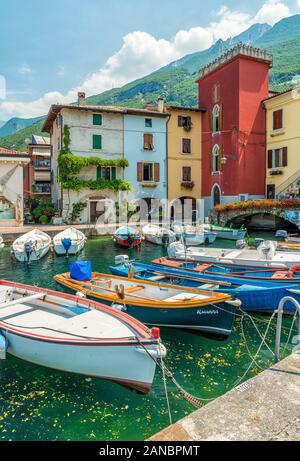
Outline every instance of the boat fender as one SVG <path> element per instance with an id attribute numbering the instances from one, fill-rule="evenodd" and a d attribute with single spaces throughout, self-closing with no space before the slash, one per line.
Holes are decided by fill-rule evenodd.
<path id="1" fill-rule="evenodd" d="M 86 296 L 83 292 L 77 291 L 76 294 L 76 296 L 82 299 L 86 298 Z"/>
<path id="2" fill-rule="evenodd" d="M 300 271 L 300 265 L 296 265 L 294 266 L 288 271 L 287 278 L 291 279 L 292 278 L 293 278 L 295 272 Z"/>
<path id="3" fill-rule="evenodd" d="M 151 334 L 153 338 L 158 339 L 160 339 L 160 328 L 156 327 L 153 327 L 151 330 Z"/>
<path id="4" fill-rule="evenodd" d="M 241 307 L 242 303 L 239 299 L 234 299 L 236 300 L 226 301 L 226 304 L 228 304 L 238 308 Z"/>
<path id="5" fill-rule="evenodd" d="M 8 345 L 7 342 L 6 338 L 0 333 L 0 360 L 2 360 L 6 359 L 6 353 Z"/>
<path id="6" fill-rule="evenodd" d="M 112 303 L 111 306 L 112 308 L 116 309 L 121 312 L 127 312 L 127 310 L 126 306 L 122 305 L 123 304 Z"/>

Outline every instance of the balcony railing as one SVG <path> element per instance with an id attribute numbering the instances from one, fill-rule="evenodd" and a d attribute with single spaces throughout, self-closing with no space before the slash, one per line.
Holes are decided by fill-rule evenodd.
<path id="1" fill-rule="evenodd" d="M 50 169 L 51 165 L 51 161 L 47 159 L 48 160 L 35 160 L 33 163 L 34 168 L 39 169 Z"/>
<path id="2" fill-rule="evenodd" d="M 181 183 L 181 187 L 187 189 L 193 189 L 195 185 L 194 181 L 182 181 Z"/>
<path id="3" fill-rule="evenodd" d="M 51 184 L 49 183 L 37 183 L 39 184 L 35 184 L 33 188 L 35 193 L 40 194 L 50 194 L 51 192 Z"/>

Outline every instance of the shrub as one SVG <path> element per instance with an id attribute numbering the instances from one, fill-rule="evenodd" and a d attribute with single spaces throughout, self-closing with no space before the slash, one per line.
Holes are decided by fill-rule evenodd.
<path id="1" fill-rule="evenodd" d="M 39 219 L 39 223 L 43 224 L 48 222 L 48 219 L 46 215 L 41 215 Z"/>

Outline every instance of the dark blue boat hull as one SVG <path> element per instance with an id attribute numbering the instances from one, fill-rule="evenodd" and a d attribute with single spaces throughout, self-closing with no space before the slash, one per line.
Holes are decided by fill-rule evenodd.
<path id="1" fill-rule="evenodd" d="M 158 273 L 165 274 L 169 278 L 159 280 L 160 283 L 171 283 L 175 285 L 197 288 L 201 289 L 203 283 L 196 279 L 206 280 L 208 284 L 211 281 L 223 281 L 228 283 L 232 283 L 233 287 L 221 287 L 213 291 L 227 293 L 239 299 L 242 303 L 242 310 L 260 313 L 272 313 L 278 306 L 282 298 L 286 296 L 291 296 L 300 303 L 300 294 L 290 293 L 289 289 L 300 289 L 299 285 L 283 285 L 278 284 L 274 285 L 267 282 L 261 282 L 251 283 L 247 280 L 237 279 L 227 276 L 223 278 L 220 275 L 216 276 L 200 273 L 193 270 L 185 270 L 139 263 L 132 263 L 135 270 L 135 278 L 144 280 L 148 280 Z M 121 266 L 109 267 L 113 275 L 128 276 L 128 269 L 125 265 Z M 295 306 L 291 303 L 286 303 L 284 310 L 286 314 L 294 314 L 295 310 Z"/>

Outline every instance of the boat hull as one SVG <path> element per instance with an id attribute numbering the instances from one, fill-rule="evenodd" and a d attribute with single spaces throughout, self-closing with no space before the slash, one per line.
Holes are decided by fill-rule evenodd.
<path id="1" fill-rule="evenodd" d="M 217 237 L 216 233 L 212 232 L 212 233 L 209 232 L 205 232 L 201 234 L 185 234 L 185 241 L 186 245 L 195 246 L 206 244 L 213 244 Z"/>
<path id="2" fill-rule="evenodd" d="M 142 240 L 139 236 L 139 238 L 133 238 L 129 243 L 128 239 L 126 239 L 116 236 L 114 236 L 115 243 L 122 247 L 127 248 L 127 249 L 136 247 L 142 244 Z"/>
<path id="3" fill-rule="evenodd" d="M 150 390 L 155 371 L 155 362 L 148 355 L 142 347 L 135 345 L 124 344 L 106 345 L 92 345 L 87 343 L 84 345 L 56 343 L 52 341 L 25 338 L 18 334 L 2 330 L 2 334 L 6 337 L 8 345 L 7 353 L 31 363 L 58 370 L 73 373 L 114 381 L 142 392 L 147 392 Z M 146 346 L 150 354 L 153 353 L 155 359 L 155 349 L 151 346 Z"/>
<path id="4" fill-rule="evenodd" d="M 219 303 L 214 305 L 208 305 L 204 307 L 170 309 L 166 308 L 149 308 L 138 306 L 126 305 L 126 312 L 130 315 L 142 322 L 148 325 L 152 325 L 190 330 L 199 333 L 210 336 L 215 336 L 219 338 L 225 339 L 229 337 L 231 333 L 234 317 L 235 308 L 231 305 L 227 303 Z"/>
<path id="5" fill-rule="evenodd" d="M 68 251 L 68 255 L 75 255 L 79 253 L 81 251 L 85 244 L 85 240 L 83 240 L 83 241 L 77 244 L 72 244 L 69 250 Z M 54 249 L 56 254 L 59 255 L 65 255 L 67 254 L 66 250 L 62 244 L 63 243 L 58 243 L 60 244 L 54 244 Z"/>
<path id="6" fill-rule="evenodd" d="M 48 254 L 48 253 L 50 249 L 50 242 L 47 246 L 39 250 L 34 250 L 30 255 L 30 262 L 39 260 Z M 13 250 L 14 255 L 16 259 L 20 262 L 28 262 L 27 256 L 25 252 L 20 252 Z"/>

